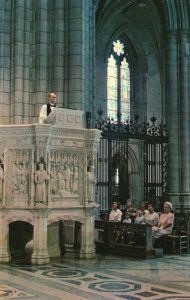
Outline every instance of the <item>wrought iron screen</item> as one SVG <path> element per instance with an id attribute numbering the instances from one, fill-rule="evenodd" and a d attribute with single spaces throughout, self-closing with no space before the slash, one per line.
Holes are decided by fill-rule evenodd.
<path id="1" fill-rule="evenodd" d="M 127 197 L 130 197 L 129 190 L 129 146 L 130 140 L 134 139 L 143 141 L 144 149 L 144 159 L 143 163 L 144 173 L 144 199 L 152 202 L 157 207 L 159 207 L 162 200 L 162 198 L 167 191 L 167 170 L 168 166 L 167 161 L 167 139 L 165 126 L 161 124 L 156 125 L 156 118 L 153 116 L 150 123 L 146 122 L 140 124 L 138 116 L 135 116 L 135 121 L 133 122 L 118 123 L 111 119 L 104 120 L 100 111 L 99 113 L 100 117 L 96 122 L 96 128 L 102 130 L 102 136 L 98 153 L 97 162 L 97 190 L 98 200 L 102 211 L 110 210 L 113 197 L 119 200 L 123 205 Z"/>
<path id="2" fill-rule="evenodd" d="M 167 176 L 168 166 L 167 159 L 168 147 L 167 143 L 163 142 L 164 143 L 159 143 L 154 141 L 150 142 L 145 141 L 144 146 L 144 197 L 148 202 L 153 204 L 155 208 L 160 211 L 163 207 L 163 197 L 167 192 Z"/>

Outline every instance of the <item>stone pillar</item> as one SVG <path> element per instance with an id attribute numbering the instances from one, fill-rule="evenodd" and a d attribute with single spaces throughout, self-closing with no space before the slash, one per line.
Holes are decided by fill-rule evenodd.
<path id="1" fill-rule="evenodd" d="M 60 250 L 59 233 L 59 222 L 55 222 L 55 223 L 49 225 L 47 231 L 47 237 L 48 253 L 50 257 L 60 257 Z"/>
<path id="2" fill-rule="evenodd" d="M 190 204 L 190 183 L 189 179 L 190 175 L 190 156 L 189 141 L 190 137 L 189 126 L 189 107 L 190 109 L 189 102 L 189 65 L 189 31 L 184 30 L 179 32 L 179 83 L 180 115 L 180 126 L 179 135 L 180 143 L 179 141 L 180 149 L 180 155 L 181 167 L 180 165 L 181 172 L 181 176 L 180 200 L 181 204 Z"/>
<path id="3" fill-rule="evenodd" d="M 17 0 L 12 6 L 12 21 L 14 25 L 12 31 L 14 38 L 12 42 L 12 52 L 13 50 L 12 57 L 11 72 L 12 76 L 11 85 L 11 123 L 16 124 L 21 124 L 23 120 L 23 107 L 24 103 L 23 96 L 24 84 L 23 86 L 24 70 L 24 36 L 23 32 L 24 24 L 24 2 L 21 0 Z"/>
<path id="4" fill-rule="evenodd" d="M 9 124 L 9 119 L 10 97 L 10 88 L 11 82 L 10 73 L 11 75 L 10 68 L 10 64 L 11 62 L 10 57 L 11 37 L 10 26 L 11 28 L 10 22 L 11 16 L 10 1 L 1 1 L 0 4 L 0 38 L 1 41 L 0 46 L 0 64 L 1 68 L 0 77 L 0 123 L 3 124 Z"/>
<path id="5" fill-rule="evenodd" d="M 6 216 L 5 210 L 1 209 L 0 212 L 0 229 L 1 227 L 0 234 L 0 263 L 5 263 L 10 261 L 10 257 L 9 250 L 8 242 L 9 232 L 8 225 L 5 220 L 5 214 Z"/>
<path id="6" fill-rule="evenodd" d="M 68 108 L 75 108 L 83 111 L 84 101 L 84 46 L 87 41 L 84 40 L 84 35 L 83 30 L 84 22 L 83 1 L 85 0 L 80 0 L 76 2 L 75 0 L 69 0 L 67 3 L 67 29 L 66 27 L 67 43 L 68 43 L 66 55 L 67 56 L 66 71 L 65 78 L 66 76 L 66 86 L 67 92 Z"/>
<path id="7" fill-rule="evenodd" d="M 65 13 L 64 8 L 64 2 L 66 1 L 60 0 L 55 0 L 53 1 L 49 1 L 50 8 L 50 12 L 48 20 L 49 28 L 50 32 L 49 33 L 50 38 L 49 49 L 49 62 L 48 71 L 49 69 L 48 76 L 49 76 L 48 81 L 48 89 L 57 92 L 57 105 L 61 107 L 65 107 L 65 96 L 63 92 L 64 88 L 64 54 L 65 50 L 64 35 L 65 30 L 64 13 Z"/>
<path id="8" fill-rule="evenodd" d="M 48 55 L 49 51 L 48 36 L 48 21 L 49 23 L 48 16 L 48 1 L 38 0 L 36 3 L 35 19 L 33 24 L 35 29 L 34 34 L 35 38 L 34 42 L 35 44 L 33 47 L 33 63 L 35 67 L 33 71 L 34 76 L 35 80 L 34 79 L 35 89 L 35 99 L 33 99 L 35 106 L 35 116 L 39 116 L 40 107 L 48 101 L 48 94 L 47 96 L 48 88 L 47 84 L 48 82 Z"/>
<path id="9" fill-rule="evenodd" d="M 93 209 L 95 208 L 90 207 L 88 208 L 86 208 L 86 214 L 84 222 L 81 227 L 81 247 L 80 252 L 79 254 L 80 258 L 93 258 L 95 257 L 95 253 L 94 234 L 94 222 Z"/>
<path id="10" fill-rule="evenodd" d="M 92 97 L 92 92 L 93 80 L 91 80 L 91 75 L 93 59 L 93 53 L 92 48 L 93 44 L 93 40 L 91 36 L 92 25 L 91 24 L 92 21 L 90 17 L 93 8 L 91 0 L 70 0 L 66 1 L 65 8 L 66 23 L 65 34 L 66 39 L 65 60 L 65 85 L 67 101 L 66 105 L 72 109 L 87 110 L 87 104 Z"/>
<path id="11" fill-rule="evenodd" d="M 34 236 L 33 241 L 34 239 L 34 245 L 32 257 L 32 263 L 35 264 L 44 264 L 49 263 L 49 257 L 47 243 L 47 209 L 43 209 L 41 208 L 40 210 L 36 209 L 34 212 Z"/>
<path id="12" fill-rule="evenodd" d="M 166 116 L 167 126 L 169 134 L 169 168 L 170 166 L 169 173 L 169 193 L 171 200 L 173 204 L 177 204 L 179 200 L 179 183 L 180 179 L 179 168 L 180 168 L 179 161 L 179 126 L 178 93 L 178 80 L 177 71 L 178 67 L 177 54 L 177 40 L 176 31 L 169 31 L 167 35 L 167 39 L 166 58 L 165 57 L 166 65 Z"/>
<path id="13" fill-rule="evenodd" d="M 31 122 L 31 114 L 33 107 L 33 103 L 31 103 L 31 98 L 30 96 L 32 87 L 31 74 L 31 48 L 32 34 L 32 30 L 31 13 L 33 5 L 33 1 L 24 1 L 24 29 L 23 36 L 24 34 L 23 57 L 24 55 L 23 62 L 23 99 L 22 99 L 24 104 L 22 108 L 23 119 L 22 119 L 24 124 L 32 123 Z"/>
<path id="14" fill-rule="evenodd" d="M 91 95 L 89 103 L 89 107 L 87 107 L 87 111 L 93 112 L 92 113 L 93 119 L 89 121 L 91 121 L 91 126 L 94 127 L 95 121 L 95 116 L 97 115 L 96 108 L 96 92 L 95 94 L 96 88 L 96 12 L 98 8 L 98 6 L 99 0 L 94 0 L 92 1 L 91 16 L 90 18 L 91 22 L 91 28 L 90 32 L 91 36 L 91 54 L 92 60 L 90 72 L 91 76 L 89 79 L 90 79 L 89 84 L 91 88 Z M 91 84 L 91 83 L 93 83 L 92 87 Z"/>

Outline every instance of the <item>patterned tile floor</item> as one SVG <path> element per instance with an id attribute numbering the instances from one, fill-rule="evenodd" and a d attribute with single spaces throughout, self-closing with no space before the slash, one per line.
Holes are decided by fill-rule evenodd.
<path id="1" fill-rule="evenodd" d="M 51 300 L 55 299 L 70 300 L 79 300 L 83 299 L 98 300 L 122 300 L 126 299 L 131 300 L 167 300 L 172 299 L 177 300 L 186 299 L 190 300 L 190 255 L 182 256 L 165 256 L 162 258 L 142 260 L 138 259 L 121 258 L 113 256 L 98 256 L 93 260 L 84 260 L 68 258 L 52 261 L 50 265 L 38 266 L 29 265 L 20 262 L 7 265 L 0 265 L 0 299 L 34 300 L 35 299 Z"/>

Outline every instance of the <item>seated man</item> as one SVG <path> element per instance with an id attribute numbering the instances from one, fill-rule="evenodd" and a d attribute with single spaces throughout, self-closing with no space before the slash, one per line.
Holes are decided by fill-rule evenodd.
<path id="1" fill-rule="evenodd" d="M 153 241 L 156 239 L 158 239 L 163 236 L 169 234 L 173 233 L 172 232 L 174 221 L 174 215 L 175 214 L 171 213 L 172 205 L 170 202 L 165 202 L 164 205 L 164 211 L 160 216 L 158 226 L 153 226 L 152 229 L 152 233 Z"/>

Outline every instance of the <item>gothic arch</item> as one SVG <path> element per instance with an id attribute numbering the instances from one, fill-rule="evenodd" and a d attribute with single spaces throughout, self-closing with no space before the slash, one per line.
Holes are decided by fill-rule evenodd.
<path id="1" fill-rule="evenodd" d="M 118 168 L 118 176 L 119 181 L 117 182 L 121 182 L 121 187 L 119 183 L 121 200 L 122 202 L 124 201 L 123 197 L 126 197 L 130 195 L 134 200 L 135 196 L 136 184 L 135 182 L 138 181 L 138 177 L 140 173 L 140 169 L 139 158 L 136 156 L 139 155 L 135 150 L 134 147 L 139 147 L 139 145 L 137 146 L 136 142 L 128 144 L 127 149 L 124 141 L 123 146 L 121 140 L 120 143 L 113 143 L 112 156 L 112 172 L 113 172 L 112 176 L 114 176 L 116 168 Z M 128 188 L 123 188 L 122 184 L 123 180 L 128 183 L 128 185 L 127 183 Z M 127 179 L 123 177 L 123 175 L 127 176 Z M 117 158 L 119 162 L 118 166 L 117 164 Z M 123 171 L 127 168 L 127 172 Z M 121 164 L 121 160 L 122 162 L 122 167 Z M 124 193 L 127 192 L 128 194 Z"/>
<path id="2" fill-rule="evenodd" d="M 107 109 L 106 104 L 106 97 L 107 93 L 106 86 L 106 61 L 113 41 L 120 37 L 127 37 L 129 48 L 129 59 L 131 74 L 131 119 L 134 119 L 135 114 L 138 114 L 144 118 L 151 116 L 154 108 L 158 109 L 158 116 L 162 115 L 162 98 L 163 90 L 162 86 L 164 69 L 163 66 L 163 54 L 161 41 L 162 37 L 162 25 L 161 16 L 159 13 L 159 8 L 153 0 L 149 1 L 118 1 L 109 1 L 101 1 L 97 13 L 97 38 L 96 42 L 97 46 L 97 66 L 96 70 L 97 74 L 97 92 L 96 109 L 101 108 L 105 113 Z"/>
<path id="3" fill-rule="evenodd" d="M 139 162 L 135 152 L 129 144 L 128 155 L 129 153 L 129 168 L 130 166 L 129 171 L 132 173 L 138 173 L 139 171 Z"/>
<path id="4" fill-rule="evenodd" d="M 120 37 L 122 41 L 126 44 L 129 61 L 129 65 L 131 73 L 131 118 L 134 118 L 134 114 L 139 114 L 142 116 L 146 116 L 147 96 L 147 81 L 148 65 L 147 56 L 145 51 L 144 46 L 138 35 L 134 31 L 130 31 L 126 25 L 119 28 L 111 35 L 107 44 L 105 48 L 104 57 L 104 61 L 106 62 L 109 56 L 109 54 L 113 41 L 117 40 Z M 159 69 L 159 55 L 160 54 L 156 53 L 158 64 Z M 106 98 L 106 90 L 105 92 L 105 100 Z M 103 109 L 106 111 L 106 108 Z M 161 74 L 160 77 L 161 79 Z"/>
<path id="5" fill-rule="evenodd" d="M 131 168 L 131 172 L 136 173 L 139 171 L 139 165 L 137 157 L 135 152 L 129 144 L 128 147 L 128 155 L 129 163 Z M 120 145 L 116 144 L 113 146 L 113 156 L 117 154 L 118 152 L 122 152 L 122 141 Z"/>
<path id="6" fill-rule="evenodd" d="M 106 62 L 109 55 L 109 52 L 111 48 L 113 41 L 114 41 L 120 37 L 120 36 L 129 41 L 130 42 L 126 42 L 127 45 L 128 43 L 131 49 L 133 47 L 134 54 L 138 57 L 139 65 L 141 73 L 146 73 L 148 70 L 148 65 L 144 49 L 142 44 L 138 37 L 135 33 L 128 30 L 126 26 L 122 26 L 116 31 L 114 33 L 110 38 L 108 42 L 107 46 L 105 50 L 104 58 L 105 62 Z"/>

